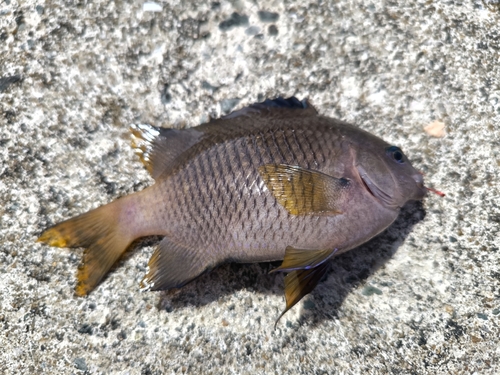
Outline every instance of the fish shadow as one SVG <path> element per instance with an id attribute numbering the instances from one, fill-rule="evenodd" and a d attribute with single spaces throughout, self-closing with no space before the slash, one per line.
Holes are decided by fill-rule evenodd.
<path id="1" fill-rule="evenodd" d="M 386 230 L 366 243 L 348 252 L 335 257 L 331 264 L 331 268 L 312 293 L 313 298 L 307 296 L 294 308 L 301 308 L 300 318 L 294 322 L 287 321 L 286 313 L 282 320 L 288 325 L 307 325 L 314 326 L 326 319 L 334 319 L 338 317 L 338 312 L 347 295 L 364 283 L 373 274 L 377 272 L 387 261 L 391 259 L 417 223 L 425 218 L 426 213 L 421 202 L 417 201 L 408 203 L 401 211 L 395 222 Z M 199 277 L 189 284 L 179 289 L 161 292 L 157 307 L 168 312 L 179 309 L 204 306 L 215 301 L 223 303 L 227 301 L 236 293 L 241 290 L 253 291 L 257 296 L 269 294 L 284 295 L 283 274 L 277 273 L 269 274 L 269 271 L 279 266 L 282 262 L 270 262 L 268 263 L 242 264 L 236 263 L 223 265 L 214 270 Z M 283 309 L 286 302 L 283 297 Z M 276 318 L 280 315 L 277 311 Z M 235 307 L 229 305 L 230 309 Z"/>

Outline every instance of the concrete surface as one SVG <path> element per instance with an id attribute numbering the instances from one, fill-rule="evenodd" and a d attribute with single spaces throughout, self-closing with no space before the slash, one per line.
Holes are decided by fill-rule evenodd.
<path id="1" fill-rule="evenodd" d="M 359 0 L 313 1 L 233 1 L 198 5 L 196 1 L 4 0 L 0 3 L 0 343 L 0 374 L 499 374 L 500 274 L 499 262 L 500 184 L 500 63 L 500 3 L 496 0 L 455 1 Z M 226 265 L 178 291 L 165 293 L 140 293 L 138 284 L 156 240 L 145 241 L 128 255 L 88 298 L 74 297 L 75 272 L 83 250 L 50 248 L 33 242 L 45 227 L 150 185 L 152 181 L 129 146 L 128 125 L 137 121 L 166 126 L 191 126 L 250 103 L 278 95 L 308 97 L 323 114 L 350 121 L 402 147 L 425 176 L 427 184 L 447 193 L 444 199 L 432 194 L 421 204 L 409 204 L 393 227 L 375 240 L 335 260 L 330 273 L 317 289 L 285 316 L 274 332 L 273 323 L 284 305 L 281 275 L 267 275 L 272 264 Z M 447 135 L 437 139 L 423 129 L 436 120 L 444 123 Z"/>

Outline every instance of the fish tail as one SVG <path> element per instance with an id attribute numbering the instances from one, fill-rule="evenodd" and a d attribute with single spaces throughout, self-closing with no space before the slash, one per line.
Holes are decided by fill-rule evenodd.
<path id="1" fill-rule="evenodd" d="M 82 264 L 78 270 L 77 276 L 78 280 L 75 293 L 80 296 L 86 295 L 95 288 L 102 278 L 122 255 L 135 238 L 128 225 L 120 219 L 123 206 L 121 202 L 127 199 L 121 199 L 60 223 L 44 231 L 37 241 L 56 247 L 85 247 Z"/>

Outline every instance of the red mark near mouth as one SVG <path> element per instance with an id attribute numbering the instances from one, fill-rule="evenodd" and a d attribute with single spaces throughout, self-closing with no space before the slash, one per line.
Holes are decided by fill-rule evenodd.
<path id="1" fill-rule="evenodd" d="M 432 192 L 440 196 L 441 197 L 445 197 L 446 195 L 442 192 L 432 188 L 426 187 L 425 187 L 427 190 Z"/>

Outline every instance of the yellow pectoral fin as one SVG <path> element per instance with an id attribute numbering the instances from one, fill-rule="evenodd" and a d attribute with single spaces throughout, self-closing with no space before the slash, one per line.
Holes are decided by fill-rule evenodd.
<path id="1" fill-rule="evenodd" d="M 350 186 L 349 180 L 342 178 L 338 179 L 320 172 L 304 169 L 300 167 L 281 164 L 267 164 L 258 168 L 261 177 L 269 190 L 282 206 L 292 215 L 323 214 L 341 214 L 342 212 L 340 208 L 345 194 Z"/>

